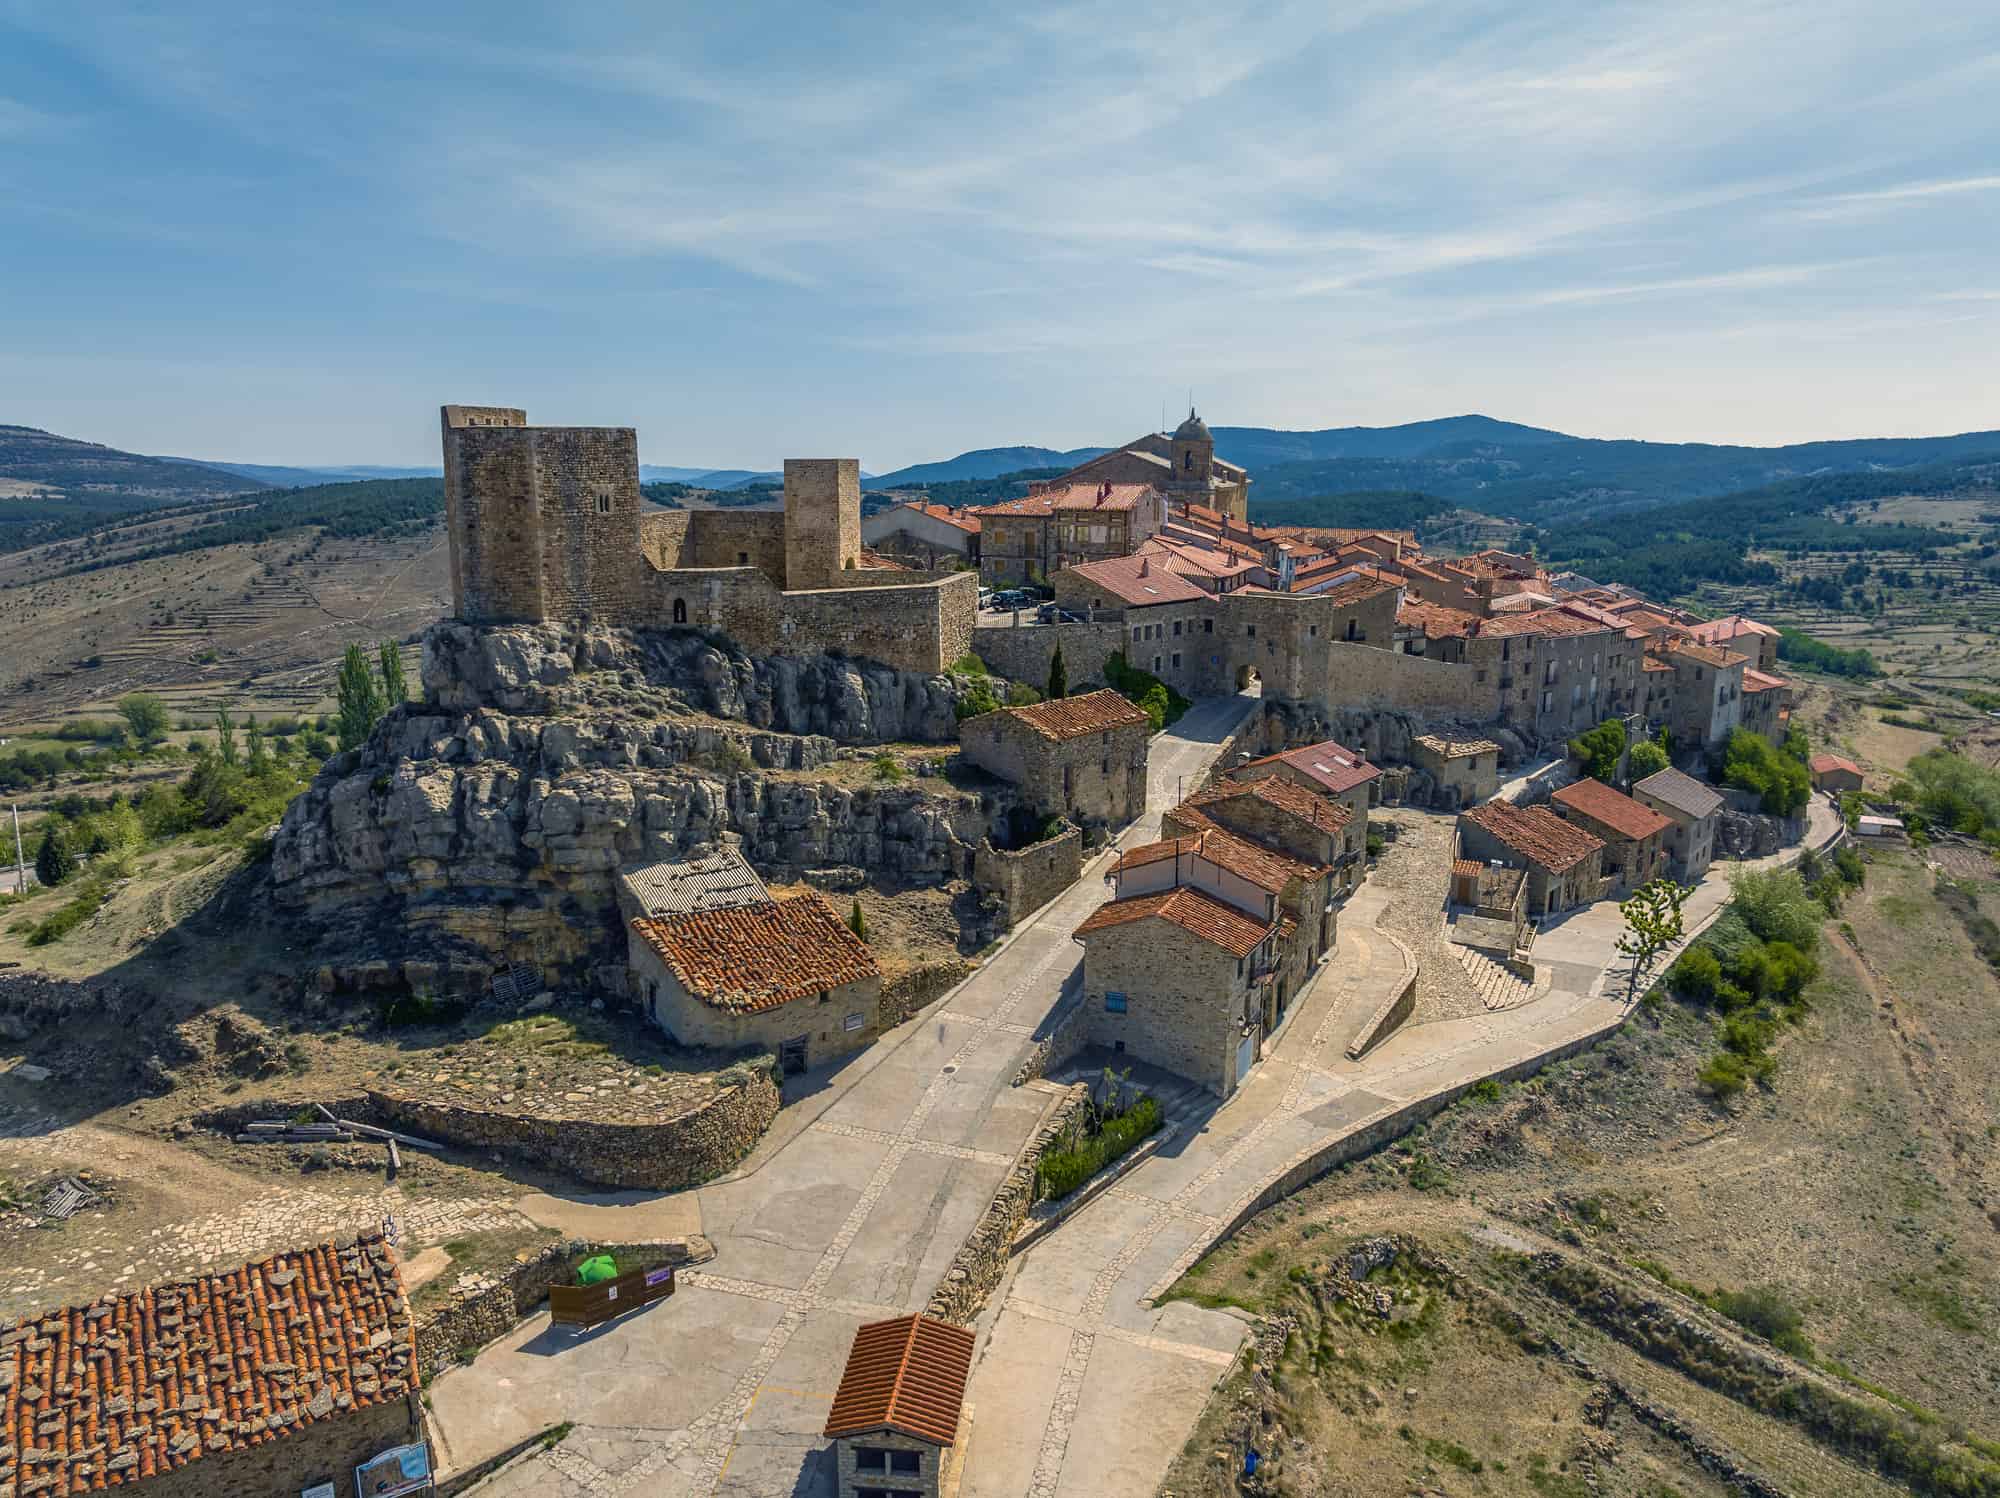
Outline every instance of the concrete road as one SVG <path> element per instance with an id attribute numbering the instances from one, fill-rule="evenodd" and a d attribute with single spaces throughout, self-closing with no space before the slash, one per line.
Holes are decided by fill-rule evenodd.
<path id="1" fill-rule="evenodd" d="M 580 1336 L 551 1329 L 545 1312 L 430 1388 L 441 1466 L 461 1469 L 561 1420 L 578 1426 L 569 1439 L 481 1488 L 483 1494 L 807 1495 L 834 1491 L 821 1429 L 856 1326 L 921 1308 L 1057 1091 L 1046 1084 L 1014 1089 L 1011 1080 L 1081 961 L 1070 932 L 1104 898 L 1103 855 L 1080 882 L 1023 927 L 972 978 L 863 1057 L 792 1086 L 779 1121 L 740 1171 L 699 1191 L 649 1201 L 633 1194 L 537 1203 L 542 1219 L 573 1225 L 638 1220 L 698 1224 L 718 1249 L 712 1264 L 683 1274 L 675 1297 Z M 1151 838 L 1183 783 L 1195 785 L 1256 699 L 1245 696 L 1202 702 L 1151 745 L 1148 814 L 1125 833 L 1125 845 Z"/>

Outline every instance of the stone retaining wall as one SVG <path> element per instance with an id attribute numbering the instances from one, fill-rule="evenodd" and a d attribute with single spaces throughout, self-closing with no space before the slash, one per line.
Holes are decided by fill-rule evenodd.
<path id="1" fill-rule="evenodd" d="M 473 1275 L 454 1288 L 448 1302 L 427 1314 L 421 1309 L 414 1314 L 418 1371 L 432 1374 L 449 1365 L 459 1354 L 480 1348 L 511 1331 L 547 1298 L 551 1286 L 571 1281 L 583 1260 L 603 1253 L 613 1256 L 622 1272 L 670 1265 L 679 1268 L 712 1260 L 715 1250 L 703 1237 L 635 1243 L 601 1243 L 571 1238 L 548 1244 L 526 1261 L 517 1263 L 500 1276 Z"/>
<path id="2" fill-rule="evenodd" d="M 414 1134 L 467 1148 L 490 1150 L 564 1173 L 587 1183 L 614 1187 L 672 1190 L 699 1184 L 729 1170 L 749 1152 L 774 1117 L 781 1100 L 766 1057 L 761 1064 L 743 1063 L 723 1075 L 721 1092 L 679 1115 L 651 1121 L 622 1122 L 534 1117 L 436 1102 L 408 1095 L 370 1090 L 375 1117 Z"/>
<path id="3" fill-rule="evenodd" d="M 945 962 L 921 965 L 884 980 L 880 1000 L 880 1028 L 884 1031 L 907 1020 L 967 977 L 974 969 L 962 962 Z"/>
<path id="4" fill-rule="evenodd" d="M 1360 1028 L 1346 1049 L 1349 1060 L 1358 1060 L 1380 1045 L 1408 1021 L 1414 1010 L 1417 991 L 1417 974 L 1413 971 L 1405 984 L 1382 1003 Z"/>
<path id="5" fill-rule="evenodd" d="M 1087 1010 L 1082 1002 L 1072 1004 L 1056 1020 L 1047 1034 L 1040 1038 L 1013 1078 L 1011 1085 L 1018 1087 L 1043 1078 L 1070 1060 L 1088 1042 Z"/>
<path id="6" fill-rule="evenodd" d="M 1089 1089 L 1079 1082 L 1065 1089 L 1066 1096 L 1049 1112 L 1021 1150 L 978 1223 L 961 1246 L 926 1306 L 926 1314 L 967 1327 L 975 1320 L 1005 1273 L 1014 1239 L 1034 1202 L 1037 1167 L 1044 1152 L 1064 1134 L 1088 1101 Z"/>
<path id="7" fill-rule="evenodd" d="M 1072 825 L 1059 835 L 1021 850 L 997 850 L 989 839 L 982 839 L 973 856 L 973 882 L 983 892 L 996 894 L 1003 903 L 1008 928 L 1068 889 L 1081 875 L 1084 859 L 1082 830 Z"/>
<path id="8" fill-rule="evenodd" d="M 1105 663 L 1110 655 L 1125 649 L 1125 627 L 1121 621 L 1101 621 L 1040 625 L 975 626 L 970 649 L 997 675 L 1043 690 L 1047 684 L 1050 662 L 1058 643 L 1063 651 L 1066 677 L 1073 690 L 1089 682 L 1104 682 Z"/>

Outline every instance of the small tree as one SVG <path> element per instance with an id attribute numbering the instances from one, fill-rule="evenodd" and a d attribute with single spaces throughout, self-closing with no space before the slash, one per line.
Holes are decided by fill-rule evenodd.
<path id="1" fill-rule="evenodd" d="M 255 720 L 251 718 L 246 727 L 247 748 L 246 767 L 253 776 L 260 775 L 270 768 L 272 759 L 263 731 Z"/>
<path id="2" fill-rule="evenodd" d="M 858 896 L 853 901 L 847 923 L 849 928 L 856 937 L 865 942 L 868 938 L 866 921 Z"/>
<path id="3" fill-rule="evenodd" d="M 58 818 L 50 817 L 46 822 L 35 860 L 36 876 L 43 886 L 52 888 L 60 885 L 73 876 L 77 867 L 76 858 L 70 847 L 65 826 Z"/>
<path id="4" fill-rule="evenodd" d="M 1632 959 L 1630 986 L 1634 992 L 1641 978 L 1660 954 L 1680 940 L 1684 933 L 1682 908 L 1692 889 L 1665 877 L 1652 879 L 1637 889 L 1618 907 L 1627 927 L 1614 944 L 1619 953 Z"/>
<path id="5" fill-rule="evenodd" d="M 1608 718 L 1598 726 L 1571 740 L 1568 745 L 1569 754 L 1579 761 L 1585 774 L 1606 783 L 1612 779 L 1627 745 L 1626 731 L 1622 720 Z"/>
<path id="6" fill-rule="evenodd" d="M 1050 662 L 1046 694 L 1047 699 L 1053 701 L 1063 699 L 1067 694 L 1067 680 L 1066 667 L 1060 643 L 1055 648 Z"/>
<path id="7" fill-rule="evenodd" d="M 1645 739 L 1632 744 L 1628 757 L 1628 771 L 1632 779 L 1636 781 L 1668 768 L 1669 762 L 1666 752 L 1655 740 Z"/>
<path id="8" fill-rule="evenodd" d="M 238 762 L 238 747 L 233 719 L 225 704 L 217 707 L 215 722 L 217 737 L 217 755 L 223 765 L 234 767 Z"/>
<path id="9" fill-rule="evenodd" d="M 383 712 L 383 704 L 376 676 L 359 644 L 351 644 L 346 650 L 338 677 L 336 727 L 339 748 L 343 751 L 357 747 L 366 741 Z"/>
<path id="10" fill-rule="evenodd" d="M 150 743 L 164 736 L 168 727 L 168 716 L 164 705 L 159 698 L 147 693 L 133 693 L 120 700 L 118 708 L 134 738 L 142 744 Z"/>
<path id="11" fill-rule="evenodd" d="M 378 660 L 386 707 L 392 707 L 407 701 L 407 690 L 402 659 L 399 648 L 394 641 L 385 640 L 379 645 Z"/>

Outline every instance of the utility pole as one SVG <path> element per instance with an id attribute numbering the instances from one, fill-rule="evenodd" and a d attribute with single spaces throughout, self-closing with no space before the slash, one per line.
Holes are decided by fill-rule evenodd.
<path id="1" fill-rule="evenodd" d="M 18 812 L 18 803 L 12 803 L 11 807 L 17 854 L 17 894 L 25 894 L 25 867 Z"/>

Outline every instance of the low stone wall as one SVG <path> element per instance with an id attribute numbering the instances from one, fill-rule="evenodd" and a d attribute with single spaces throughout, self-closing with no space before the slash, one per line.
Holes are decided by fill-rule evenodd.
<path id="1" fill-rule="evenodd" d="M 962 981 L 974 970 L 964 962 L 927 963 L 884 980 L 880 1001 L 880 1028 L 884 1031 L 905 1021 Z"/>
<path id="2" fill-rule="evenodd" d="M 981 891 L 998 895 L 1005 909 L 1007 923 L 1010 927 L 1066 890 L 1080 878 L 1084 861 L 1082 830 L 1072 825 L 1060 835 L 1017 851 L 995 849 L 990 839 L 983 839 L 975 850 L 973 860 L 973 881 Z"/>
<path id="3" fill-rule="evenodd" d="M 1018 1087 L 1043 1078 L 1070 1060 L 1088 1042 L 1087 1010 L 1082 1002 L 1071 1004 L 1056 1020 L 1046 1035 L 1040 1038 L 1013 1078 L 1011 1085 Z"/>
<path id="4" fill-rule="evenodd" d="M 1125 648 L 1125 626 L 1121 621 L 1098 621 L 1041 625 L 975 626 L 970 649 L 998 675 L 1042 690 L 1046 686 L 1051 658 L 1059 643 L 1063 653 L 1066 677 L 1073 689 L 1087 682 L 1103 682 L 1106 659 Z"/>
<path id="5" fill-rule="evenodd" d="M 976 1319 L 1005 1272 L 1014 1240 L 1034 1203 L 1037 1166 L 1044 1152 L 1065 1133 L 1088 1099 L 1088 1086 L 1079 1082 L 1065 1089 L 1066 1095 L 1047 1115 L 1020 1151 L 981 1218 L 958 1251 L 929 1300 L 925 1314 L 967 1327 Z"/>
<path id="6" fill-rule="evenodd" d="M 1392 650 L 1334 640 L 1327 643 L 1327 680 L 1335 686 L 1338 701 L 1345 707 L 1387 707 L 1419 715 L 1433 715 L 1470 723 L 1485 723 L 1499 716 L 1498 688 L 1494 683 L 1478 681 L 1480 673 L 1474 666 L 1408 655 Z"/>
<path id="7" fill-rule="evenodd" d="M 735 1166 L 756 1143 L 776 1113 L 780 1100 L 767 1057 L 763 1064 L 743 1063 L 724 1075 L 724 1086 L 715 1096 L 677 1116 L 650 1121 L 622 1122 L 534 1117 L 444 1103 L 409 1095 L 370 1090 L 369 1097 L 376 1117 L 421 1136 L 464 1147 L 496 1151 L 597 1185 L 658 1190 L 680 1189 L 707 1181 Z"/>
<path id="8" fill-rule="evenodd" d="M 40 971 L 19 970 L 0 973 L 0 1040 L 23 1040 L 39 1029 L 73 1021 L 131 1017 L 151 1007 L 151 998 L 107 979 L 76 981 L 57 978 Z"/>
<path id="9" fill-rule="evenodd" d="M 636 1243 L 602 1243 L 572 1238 L 552 1243 L 499 1276 L 472 1276 L 454 1288 L 448 1302 L 427 1313 L 418 1309 L 413 1319 L 419 1372 L 434 1373 L 461 1357 L 507 1334 L 545 1300 L 552 1285 L 570 1282 L 583 1260 L 603 1253 L 613 1256 L 622 1272 L 670 1265 L 679 1268 L 712 1260 L 715 1251 L 706 1239 L 700 1237 Z"/>
<path id="10" fill-rule="evenodd" d="M 1346 1049 L 1349 1060 L 1358 1060 L 1380 1045 L 1408 1021 L 1414 1011 L 1417 989 L 1417 974 L 1413 971 L 1405 984 L 1382 1003 L 1362 1025 Z"/>

